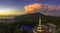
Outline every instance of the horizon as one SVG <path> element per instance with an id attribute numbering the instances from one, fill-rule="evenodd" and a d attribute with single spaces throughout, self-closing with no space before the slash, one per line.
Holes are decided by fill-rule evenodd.
<path id="1" fill-rule="evenodd" d="M 54 16 L 60 16 L 60 4 L 59 3 L 60 3 L 60 0 L 0 0 L 0 15 L 3 15 L 3 14 L 9 14 L 10 11 L 10 14 L 18 14 L 18 13 L 14 13 L 14 12 L 26 12 L 26 13 L 30 13 L 30 12 L 39 12 L 44 14 L 52 15 L 53 16 L 54 15 Z M 20 14 L 20 13 L 19 14 Z"/>

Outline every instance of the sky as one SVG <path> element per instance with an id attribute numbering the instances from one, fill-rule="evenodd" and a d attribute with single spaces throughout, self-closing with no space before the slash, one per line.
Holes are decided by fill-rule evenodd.
<path id="1" fill-rule="evenodd" d="M 0 0 L 0 5 L 6 7 L 14 7 L 21 8 L 19 10 L 23 11 L 24 9 L 22 8 L 26 5 L 34 3 L 40 3 L 45 4 L 45 3 L 57 5 L 60 5 L 59 2 L 60 4 L 60 0 Z"/>
<path id="2" fill-rule="evenodd" d="M 55 15 L 53 16 L 57 15 L 55 16 L 60 16 L 60 9 L 59 11 L 60 7 L 60 3 L 59 5 L 60 1 L 60 0 L 0 0 L 0 12 L 2 8 L 3 10 L 6 9 L 11 9 L 22 12 L 25 12 L 26 8 L 25 10 L 25 6 L 29 6 L 31 3 L 33 5 L 37 3 L 37 4 L 41 5 L 39 4 L 42 4 L 43 10 L 45 11 L 39 10 L 42 11 L 41 13 L 49 15 Z M 44 9 L 48 8 L 47 7 L 50 9 L 48 10 L 44 10 Z M 36 6 L 36 10 L 37 9 L 36 11 L 38 10 Z M 55 6 L 55 10 L 54 8 Z M 52 7 L 53 7 L 53 8 L 52 9 Z M 56 11 L 56 9 L 57 9 L 57 10 Z M 34 11 L 35 13 L 35 10 Z M 45 7 L 46 7 L 46 8 L 45 8 Z"/>

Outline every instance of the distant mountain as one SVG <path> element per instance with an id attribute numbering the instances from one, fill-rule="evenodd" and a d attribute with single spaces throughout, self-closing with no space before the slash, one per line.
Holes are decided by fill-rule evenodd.
<path id="1" fill-rule="evenodd" d="M 53 20 L 57 21 L 56 20 L 57 17 L 52 16 L 44 15 L 40 13 L 27 13 L 29 14 L 25 14 L 18 16 L 17 16 L 13 18 L 11 18 L 7 17 L 7 19 L 5 18 L 4 20 L 4 17 L 0 18 L 0 22 L 3 23 L 1 22 L 5 22 L 5 23 L 10 21 L 11 22 L 19 22 L 24 24 L 26 21 L 26 24 L 30 23 L 30 25 L 32 21 L 32 25 L 34 23 L 38 23 L 39 21 L 40 16 L 42 20 L 42 23 L 44 23 L 46 22 L 44 21 L 49 22 Z"/>
<path id="2" fill-rule="evenodd" d="M 23 24 L 34 26 L 36 26 L 39 21 L 39 18 L 42 17 L 42 18 L 46 15 L 44 15 L 40 13 L 28 13 L 30 14 L 26 14 L 18 16 L 14 19 L 16 19 L 16 22 L 20 22 L 20 24 L 25 25 Z"/>
<path id="3" fill-rule="evenodd" d="M 18 16 L 16 18 L 17 21 L 21 21 L 31 19 L 35 20 L 36 18 L 36 20 L 40 18 L 41 17 L 46 16 L 40 13 L 28 13 L 30 14 L 26 14 Z"/>
<path id="4" fill-rule="evenodd" d="M 56 20 L 57 17 L 54 16 L 44 15 L 40 13 L 28 13 L 30 14 L 26 14 L 18 16 L 14 19 L 16 19 L 16 22 L 22 22 L 24 25 L 26 21 L 27 23 L 26 24 L 33 22 L 32 23 L 32 24 L 40 22 L 39 21 L 40 16 L 42 20 L 42 23 L 49 22 L 53 21 L 51 20 Z"/>
<path id="5" fill-rule="evenodd" d="M 49 16 L 48 15 L 47 16 L 40 13 L 29 13 L 29 14 L 24 14 L 24 15 L 16 16 L 15 18 L 12 18 L 12 19 L 2 19 L 0 18 L 0 22 L 2 22 L 3 21 L 3 23 L 0 23 L 0 25 L 1 27 L 0 27 L 0 30 L 5 33 L 5 32 L 8 32 L 9 33 L 10 32 L 10 33 L 12 32 L 14 33 L 18 31 L 20 32 L 20 28 L 22 25 L 29 25 L 29 26 L 34 26 L 35 27 L 39 21 L 40 16 L 42 18 L 42 23 L 46 23 L 46 22 L 53 22 L 54 23 L 54 22 L 57 22 L 56 20 L 58 20 L 58 22 L 60 22 L 60 20 L 57 19 L 60 19 L 60 18 L 56 19 L 57 17 L 54 17 L 54 16 Z M 9 23 L 9 22 L 13 22 L 13 23 Z M 6 24 L 6 23 L 9 23 L 9 24 Z M 5 21 L 6 23 L 4 23 Z M 56 24 L 58 24 L 56 23 Z M 3 28 L 3 27 L 5 27 Z M 60 23 L 59 24 L 60 24 Z M 7 29 L 8 28 L 8 29 Z"/>
<path id="6" fill-rule="evenodd" d="M 19 21 L 30 19 L 31 19 L 35 20 L 36 18 L 36 20 L 40 18 L 41 17 L 43 19 L 46 17 L 52 18 L 56 16 L 54 16 L 44 15 L 45 14 L 37 13 L 28 13 L 30 14 L 26 14 L 15 17 L 16 20 Z"/>

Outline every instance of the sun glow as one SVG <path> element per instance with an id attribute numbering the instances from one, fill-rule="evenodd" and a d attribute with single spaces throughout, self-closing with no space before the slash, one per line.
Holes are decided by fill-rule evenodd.
<path id="1" fill-rule="evenodd" d="M 0 15 L 4 15 L 2 16 L 6 15 L 4 16 L 9 15 L 18 15 L 22 12 L 18 12 L 17 10 L 11 9 L 0 9 Z"/>

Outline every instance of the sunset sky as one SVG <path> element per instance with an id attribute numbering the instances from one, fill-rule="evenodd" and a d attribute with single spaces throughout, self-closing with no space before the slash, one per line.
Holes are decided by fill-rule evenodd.
<path id="1" fill-rule="evenodd" d="M 13 12 L 14 13 L 14 12 L 25 12 L 26 11 L 27 12 L 28 9 L 28 12 L 40 12 L 46 15 L 54 15 L 55 16 L 56 15 L 56 16 L 60 16 L 60 4 L 59 4 L 60 3 L 60 0 L 0 0 L 0 14 L 3 14 L 5 12 L 6 14 L 7 10 L 9 10 L 9 12 L 15 11 Z M 38 9 L 38 8 L 40 8 Z M 34 6 L 34 7 L 33 7 Z M 6 11 L 6 12 L 5 11 Z"/>

